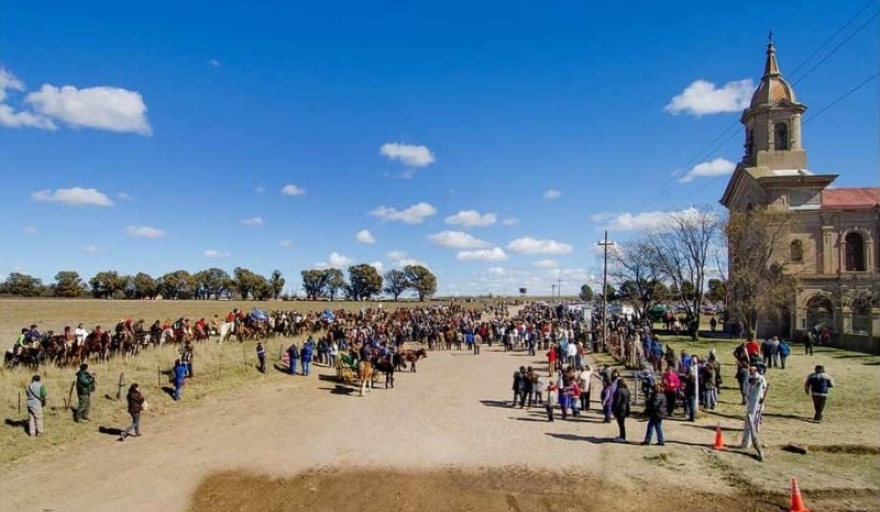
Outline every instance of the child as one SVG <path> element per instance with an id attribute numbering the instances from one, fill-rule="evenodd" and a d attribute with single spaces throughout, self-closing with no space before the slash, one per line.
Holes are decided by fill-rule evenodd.
<path id="1" fill-rule="evenodd" d="M 534 384 L 535 386 L 536 404 L 543 404 L 544 402 L 545 382 L 543 377 L 537 376 Z"/>

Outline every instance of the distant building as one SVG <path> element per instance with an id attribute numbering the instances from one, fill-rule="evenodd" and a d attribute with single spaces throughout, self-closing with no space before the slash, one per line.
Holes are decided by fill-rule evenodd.
<path id="1" fill-rule="evenodd" d="M 793 89 L 780 73 L 773 42 L 768 45 L 763 77 L 740 121 L 745 127 L 745 151 L 726 188 L 721 203 L 732 212 L 743 212 L 755 207 L 767 207 L 769 211 L 790 213 L 795 219 L 784 264 L 786 271 L 797 278 L 796 297 L 787 315 L 781 321 L 760 323 L 758 336 L 778 334 L 798 338 L 810 329 L 830 329 L 835 344 L 875 352 L 880 350 L 880 316 L 876 302 L 880 265 L 880 187 L 848 188 L 831 188 L 837 174 L 819 174 L 808 170 L 801 126 L 806 106 L 798 102 Z"/>

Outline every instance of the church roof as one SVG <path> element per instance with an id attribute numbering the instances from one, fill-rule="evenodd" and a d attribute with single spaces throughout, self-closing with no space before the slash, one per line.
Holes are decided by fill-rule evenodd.
<path id="1" fill-rule="evenodd" d="M 880 187 L 867 187 L 865 188 L 850 188 L 828 189 L 822 191 L 822 209 L 867 209 L 880 206 Z"/>
<path id="2" fill-rule="evenodd" d="M 783 100 L 792 103 L 797 103 L 794 91 L 790 84 L 782 77 L 776 56 L 775 47 L 771 41 L 767 47 L 767 56 L 765 64 L 764 74 L 758 87 L 752 97 L 750 105 L 750 109 L 754 108 L 760 105 L 777 103 Z"/>

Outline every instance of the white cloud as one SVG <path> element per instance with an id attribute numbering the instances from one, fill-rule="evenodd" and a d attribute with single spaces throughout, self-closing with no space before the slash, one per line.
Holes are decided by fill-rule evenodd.
<path id="1" fill-rule="evenodd" d="M 58 189 L 54 192 L 50 190 L 44 190 L 32 193 L 31 197 L 33 201 L 44 202 L 56 202 L 74 206 L 97 206 L 108 207 L 114 205 L 113 201 L 106 195 L 93 188 L 86 189 L 78 187 L 67 189 Z"/>
<path id="2" fill-rule="evenodd" d="M 435 158 L 427 146 L 419 145 L 420 146 L 397 143 L 386 143 L 381 146 L 380 153 L 392 160 L 399 160 L 409 167 L 425 167 L 435 162 Z"/>
<path id="3" fill-rule="evenodd" d="M 87 245 L 81 248 L 82 252 L 83 252 L 87 254 L 95 254 L 99 252 L 100 252 L 100 248 L 98 246 L 94 245 Z"/>
<path id="4" fill-rule="evenodd" d="M 151 128 L 146 117 L 147 109 L 142 97 L 138 92 L 114 87 L 102 86 L 80 89 L 69 85 L 58 88 L 45 83 L 39 90 L 28 94 L 25 101 L 33 107 L 37 114 L 56 120 L 60 120 L 74 128 L 84 127 L 119 132 L 127 132 L 150 136 Z"/>
<path id="5" fill-rule="evenodd" d="M 377 243 L 374 237 L 369 230 L 364 229 L 358 232 L 355 237 L 357 242 L 364 244 L 371 245 Z"/>
<path id="6" fill-rule="evenodd" d="M 433 206 L 425 202 L 421 202 L 403 210 L 382 206 L 376 208 L 370 214 L 384 221 L 401 221 L 410 224 L 419 224 L 423 222 L 425 218 L 435 215 L 438 210 Z"/>
<path id="7" fill-rule="evenodd" d="M 213 250 L 206 250 L 203 254 L 205 258 L 220 259 L 225 258 L 231 255 L 231 253 L 224 251 L 220 251 L 211 249 Z"/>
<path id="8" fill-rule="evenodd" d="M 502 267 L 490 267 L 488 270 L 489 274 L 496 275 L 504 275 L 506 272 L 504 268 Z"/>
<path id="9" fill-rule="evenodd" d="M 31 235 L 36 234 L 39 232 L 37 228 L 32 226 L 27 226 L 23 228 L 23 233 Z"/>
<path id="10" fill-rule="evenodd" d="M 384 270 L 384 266 L 383 262 L 379 261 L 375 261 L 369 264 L 369 265 L 374 267 L 377 271 L 377 272 L 381 274 Z"/>
<path id="11" fill-rule="evenodd" d="M 497 220 L 497 216 L 493 213 L 480 214 L 477 210 L 462 210 L 455 214 L 447 217 L 445 221 L 446 224 L 455 225 L 460 225 L 465 228 L 472 227 L 485 227 L 494 224 Z"/>
<path id="12" fill-rule="evenodd" d="M 165 236 L 165 231 L 157 228 L 146 226 L 126 226 L 126 231 L 130 236 L 146 238 L 154 238 L 152 239 L 160 238 Z"/>
<path id="13" fill-rule="evenodd" d="M 669 229 L 672 225 L 671 219 L 673 215 L 693 215 L 697 212 L 695 208 L 688 208 L 688 209 L 677 211 L 653 211 L 634 214 L 627 212 L 608 217 L 605 229 L 616 231 L 640 231 L 657 233 Z"/>
<path id="14" fill-rule="evenodd" d="M 58 129 L 50 119 L 28 112 L 16 112 L 11 106 L 4 104 L 7 97 L 7 91 L 11 90 L 20 92 L 25 90 L 25 84 L 9 71 L 4 68 L 0 67 L 0 126 L 5 126 L 13 128 L 24 127 L 29 127 L 53 130 Z"/>
<path id="15" fill-rule="evenodd" d="M 255 192 L 259 194 L 261 194 L 265 192 L 265 187 L 263 186 L 256 186 L 254 189 Z M 282 191 L 283 193 L 283 190 Z"/>
<path id="16" fill-rule="evenodd" d="M 282 195 L 295 196 L 305 195 L 305 190 L 295 185 L 291 184 L 286 184 L 281 190 Z"/>
<path id="17" fill-rule="evenodd" d="M 540 240 L 529 237 L 525 237 L 514 240 L 507 245 L 508 249 L 515 253 L 528 254 L 538 254 L 555 255 L 572 253 L 573 248 L 571 245 L 558 242 L 554 240 Z"/>
<path id="18" fill-rule="evenodd" d="M 214 59 L 209 59 L 205 62 L 211 66 L 215 68 L 219 68 L 221 65 L 221 64 L 218 60 Z"/>
<path id="19" fill-rule="evenodd" d="M 284 239 L 279 242 L 279 246 L 284 248 L 288 248 L 293 247 L 294 243 L 292 240 L 288 239 Z"/>
<path id="20" fill-rule="evenodd" d="M 492 245 L 488 242 L 477 238 L 467 233 L 459 231 L 444 231 L 439 233 L 428 235 L 427 238 L 433 244 L 443 247 L 459 249 L 469 249 L 486 248 Z"/>
<path id="21" fill-rule="evenodd" d="M 243 219 L 239 222 L 243 225 L 250 226 L 262 226 L 264 223 L 263 218 L 256 216 L 251 218 Z"/>
<path id="22" fill-rule="evenodd" d="M 515 218 L 507 218 L 502 221 L 502 225 L 507 226 L 515 226 L 519 224 L 519 219 Z"/>
<path id="23" fill-rule="evenodd" d="M 427 264 L 416 259 L 409 257 L 405 251 L 395 250 L 388 253 L 387 256 L 392 262 L 396 267 L 403 267 L 413 265 L 420 265 L 429 268 Z"/>
<path id="24" fill-rule="evenodd" d="M 553 189 L 548 189 L 543 195 L 544 199 L 550 200 L 554 200 L 560 198 L 562 194 L 559 190 Z"/>
<path id="25" fill-rule="evenodd" d="M 559 267 L 558 261 L 551 259 L 542 259 L 536 261 L 532 263 L 532 265 L 539 268 L 548 269 L 555 269 Z"/>
<path id="26" fill-rule="evenodd" d="M 682 93 L 674 97 L 664 109 L 668 113 L 675 115 L 685 113 L 697 116 L 720 113 L 738 112 L 748 107 L 755 88 L 752 79 L 745 79 L 726 83 L 720 88 L 716 88 L 715 84 L 704 80 L 695 81 L 685 88 Z"/>
<path id="27" fill-rule="evenodd" d="M 711 161 L 698 164 L 678 179 L 679 182 L 684 183 L 691 182 L 694 178 L 701 177 L 710 177 L 726 175 L 732 173 L 737 165 L 732 162 L 720 157 Z"/>
<path id="28" fill-rule="evenodd" d="M 500 247 L 495 247 L 492 249 L 486 249 L 463 251 L 458 252 L 457 259 L 463 261 L 503 261 L 508 258 L 504 251 Z"/>
<path id="29" fill-rule="evenodd" d="M 317 263 L 315 267 L 324 269 L 329 268 L 336 268 L 341 269 L 353 263 L 353 260 L 334 251 L 328 257 L 327 261 Z"/>
<path id="30" fill-rule="evenodd" d="M 127 193 L 123 192 L 121 192 L 117 194 L 118 198 L 123 201 L 132 201 L 133 197 Z"/>

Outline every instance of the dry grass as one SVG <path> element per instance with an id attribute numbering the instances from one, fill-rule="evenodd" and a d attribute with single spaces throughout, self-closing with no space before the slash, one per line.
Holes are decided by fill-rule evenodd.
<path id="1" fill-rule="evenodd" d="M 86 437 L 84 433 L 100 429 L 111 433 L 126 426 L 130 420 L 126 412 L 125 392 L 131 383 L 139 382 L 150 406 L 152 422 L 186 408 L 188 403 L 219 395 L 231 389 L 285 377 L 272 366 L 279 361 L 281 347 L 289 344 L 292 340 L 279 337 L 266 342 L 268 358 L 266 376 L 256 370 L 255 342 L 218 344 L 214 341 L 196 345 L 194 363 L 195 376 L 184 389 L 182 402 L 174 402 L 162 387 L 171 387 L 168 376 L 161 373 L 171 369 L 180 347 L 168 346 L 144 351 L 130 360 L 114 359 L 107 363 L 92 363 L 89 369 L 97 375 L 98 387 L 92 396 L 91 423 L 75 424 L 67 402 L 76 368 L 41 367 L 39 371 L 49 394 L 45 413 L 46 436 L 37 444 L 27 438 L 23 422 L 27 417 L 24 389 L 33 374 L 29 369 L 0 370 L 0 416 L 5 422 L 0 427 L 0 466 L 8 466 L 29 455 L 62 450 Z M 234 307 L 248 311 L 253 307 L 306 311 L 321 311 L 327 308 L 357 310 L 363 307 L 376 307 L 379 303 L 279 302 L 153 301 L 44 300 L 1 300 L 0 306 L 3 316 L 0 325 L 0 335 L 10 346 L 22 326 L 37 324 L 41 331 L 50 329 L 60 332 L 64 326 L 82 322 L 90 328 L 99 325 L 111 328 L 121 317 L 143 318 L 149 322 L 158 319 L 186 317 L 193 319 L 223 316 Z M 116 400 L 120 374 L 125 374 L 121 400 Z M 395 304 L 383 303 L 384 308 L 394 308 Z M 407 307 L 420 304 L 407 302 Z"/>

